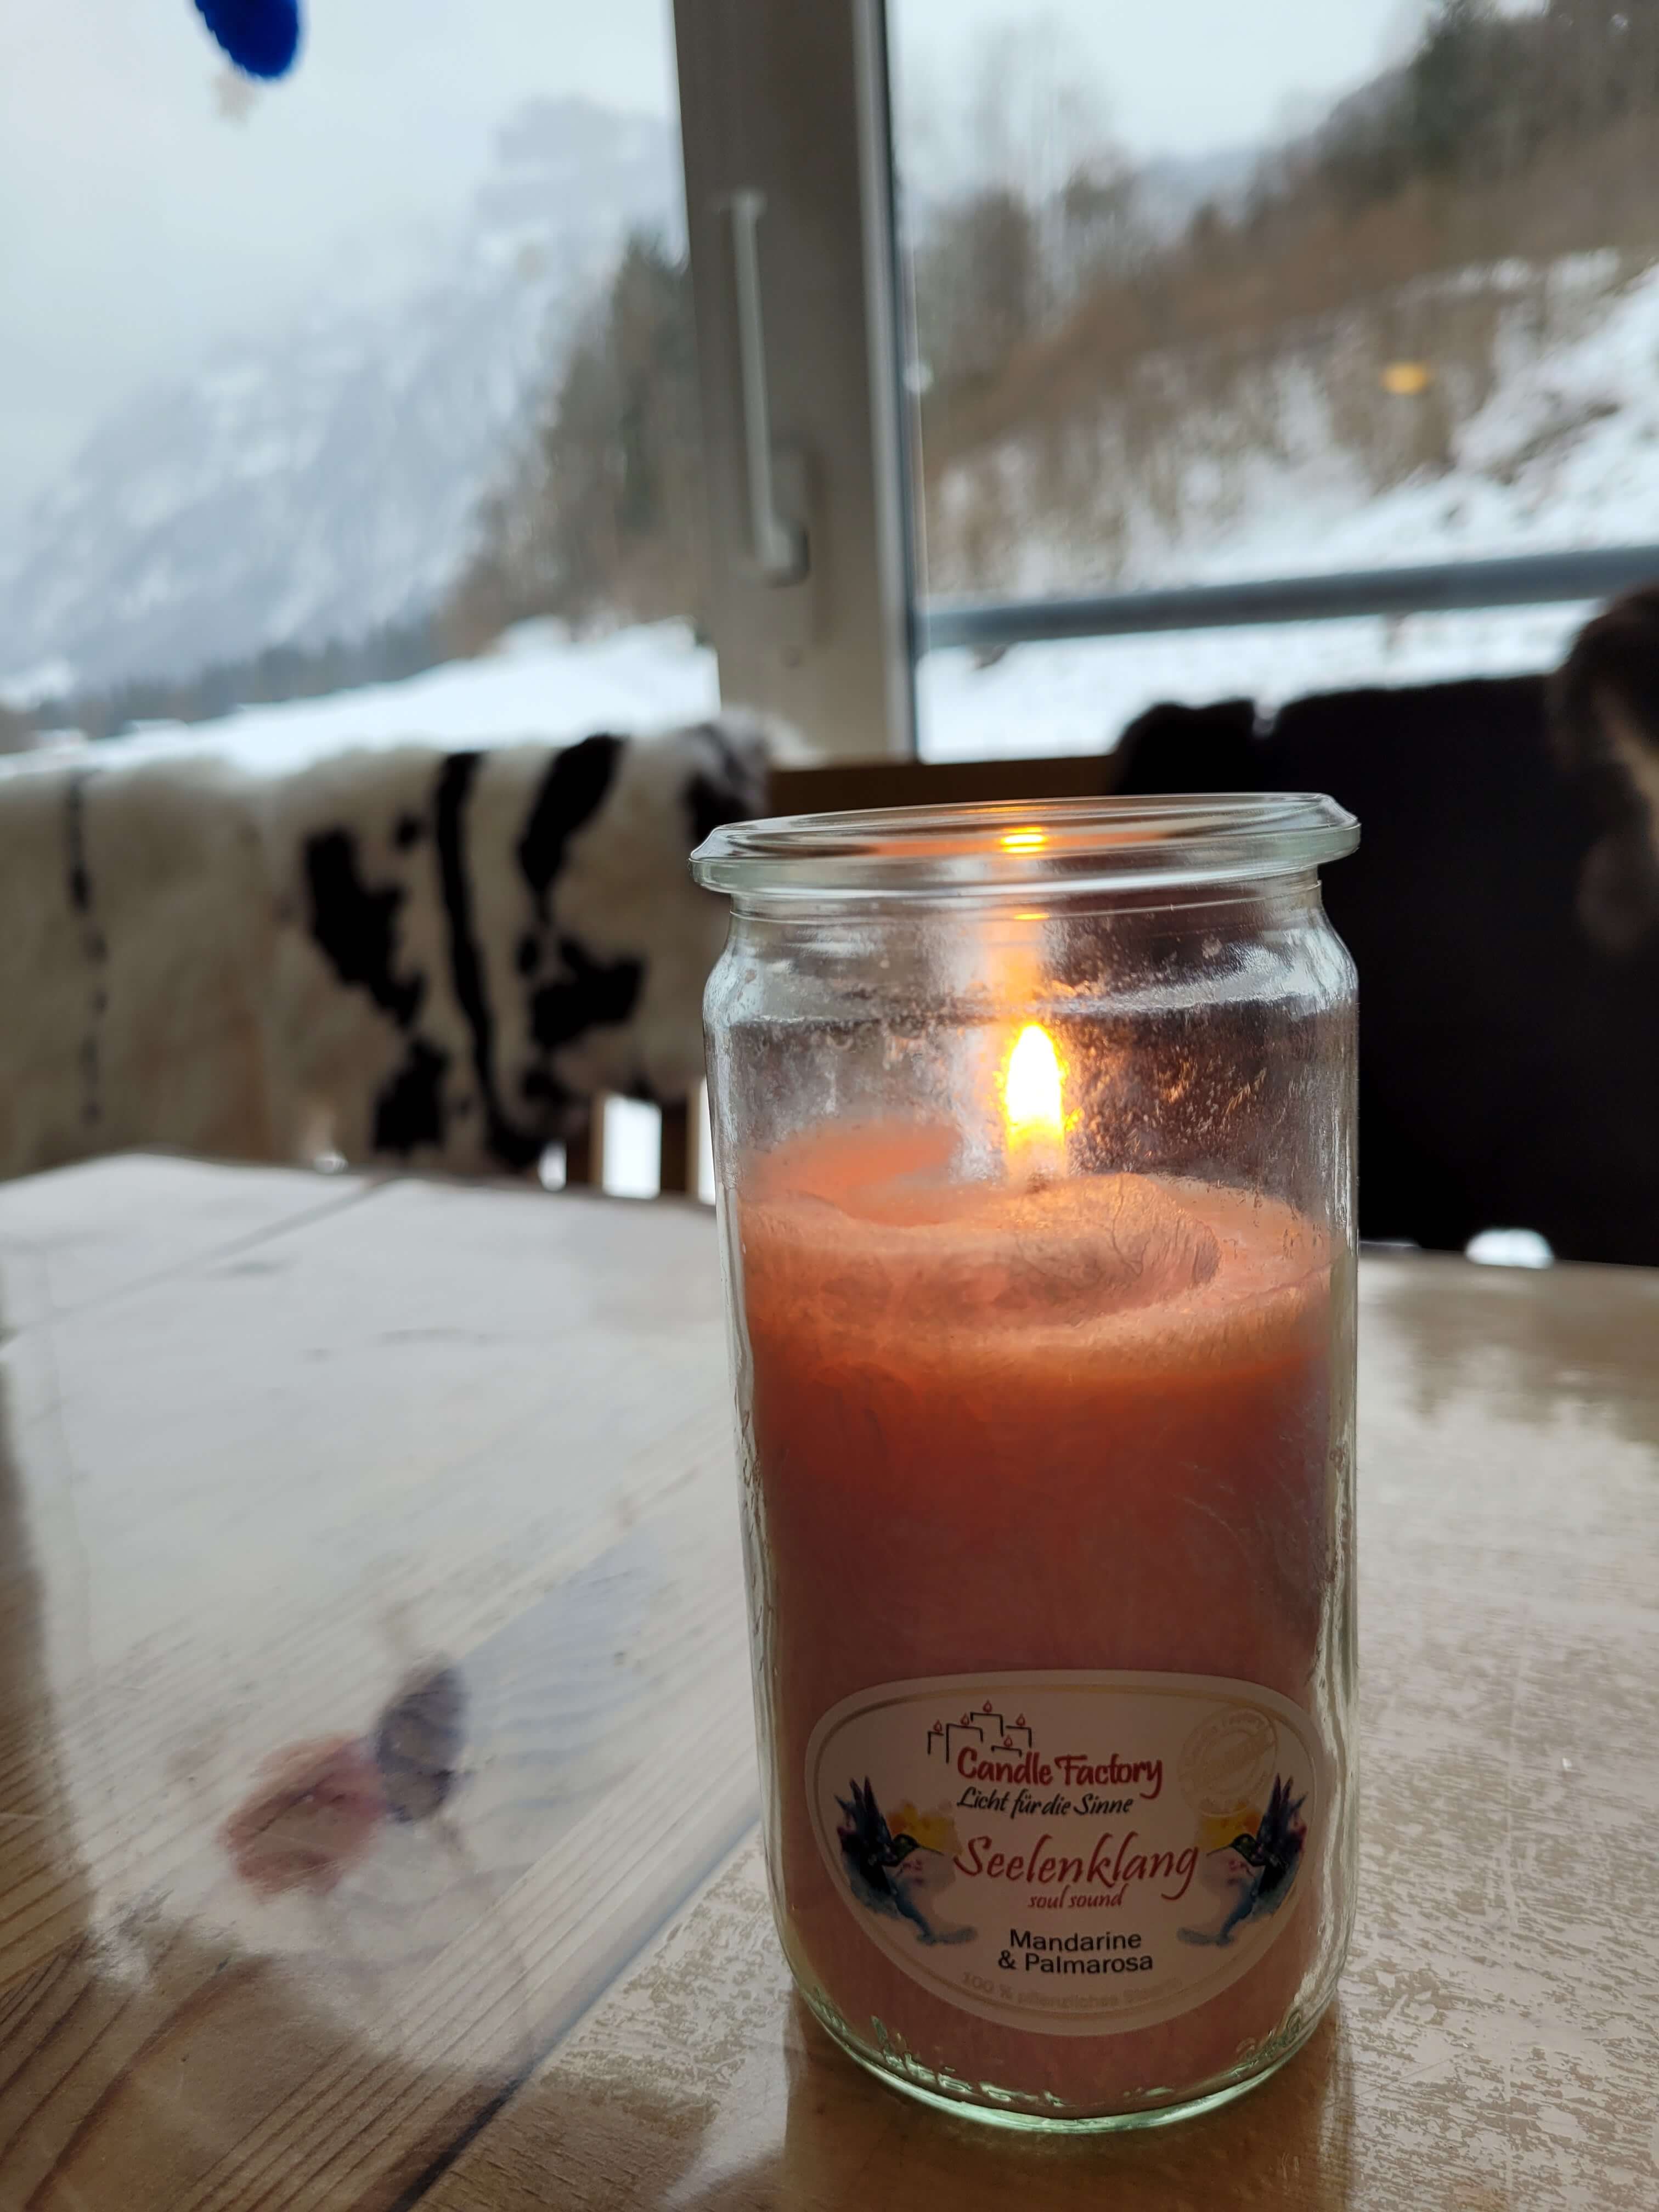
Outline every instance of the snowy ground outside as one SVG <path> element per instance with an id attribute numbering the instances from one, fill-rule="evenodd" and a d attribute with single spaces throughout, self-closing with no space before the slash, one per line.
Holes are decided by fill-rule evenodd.
<path id="1" fill-rule="evenodd" d="M 1361 684 L 1418 684 L 1468 677 L 1541 672 L 1558 664 L 1592 605 L 1576 605 L 1283 624 L 1020 646 L 988 667 L 977 667 L 972 651 L 957 647 L 929 655 L 917 671 L 922 757 L 939 761 L 1109 750 L 1134 716 L 1161 700 L 1197 704 L 1239 696 L 1252 698 L 1265 714 L 1298 696 Z"/>
<path id="2" fill-rule="evenodd" d="M 1419 684 L 1468 675 L 1538 672 L 1556 665 L 1590 607 L 1577 605 L 1388 619 L 1375 617 L 1017 647 L 984 668 L 966 648 L 927 655 L 916 673 L 921 756 L 936 761 L 1107 751 L 1135 714 L 1163 699 L 1196 703 L 1244 695 L 1267 712 L 1300 695 L 1365 683 Z M 716 658 L 682 623 L 643 626 L 573 641 L 555 623 L 523 624 L 494 653 L 438 667 L 410 679 L 321 698 L 245 709 L 216 722 L 159 726 L 98 748 L 100 765 L 209 751 L 260 772 L 283 773 L 342 750 L 427 738 L 447 744 L 491 744 L 529 738 L 572 739 L 599 728 L 643 729 L 706 715 L 720 703 Z M 0 771 L 23 772 L 61 757 L 50 750 L 0 760 Z"/>
<path id="3" fill-rule="evenodd" d="M 495 651 L 479 658 L 447 664 L 410 678 L 321 697 L 244 708 L 218 720 L 155 726 L 97 747 L 99 763 L 131 763 L 206 751 L 260 772 L 283 773 L 343 750 L 429 738 L 446 744 L 489 744 L 530 739 L 573 740 L 600 728 L 647 729 L 704 716 L 720 703 L 715 658 L 678 622 L 638 627 L 575 641 L 556 623 L 530 623 L 508 634 Z M 33 763 L 60 757 L 49 750 L 0 761 L 0 770 L 26 771 Z"/>

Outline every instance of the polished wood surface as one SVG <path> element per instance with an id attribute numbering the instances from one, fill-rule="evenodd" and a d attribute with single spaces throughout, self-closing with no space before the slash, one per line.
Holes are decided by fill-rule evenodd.
<path id="1" fill-rule="evenodd" d="M 1363 1268 L 1361 1429 L 1364 1867 L 1359 1926 L 1340 2003 L 1307 2051 L 1252 2097 L 1212 2118 L 1133 2138 L 1046 2146 L 945 2121 L 896 2096 L 830 2051 L 788 1996 L 752 1842 L 755 1784 L 725 1368 L 710 1221 L 697 1207 L 118 1160 L 0 1188 L 0 2212 L 431 2207 L 435 2212 L 1007 2205 L 1449 2207 L 1469 2212 L 1659 2203 L 1659 1277 L 1632 1270 L 1516 1272 L 1389 1258 Z"/>
<path id="2" fill-rule="evenodd" d="M 79 1168 L 0 1192 L 6 1419 L 5 1743 L 0 1772 L 0 2207 L 198 2208 L 393 2203 L 548 2049 L 751 1825 L 756 1800 L 724 1356 L 709 1218 L 693 1205 L 318 1179 L 137 1160 Z M 370 1741 L 402 1685 L 446 1661 L 467 1697 L 458 1782 L 435 1812 L 374 1820 L 366 1840 L 319 1802 L 262 1811 L 272 1755 L 332 1747 Z M 315 1877 L 270 1895 L 283 1849 L 325 1853 Z M 416 1784 L 450 1752 L 416 1742 L 406 1761 Z M 241 1816 L 242 1867 L 223 1836 Z"/>

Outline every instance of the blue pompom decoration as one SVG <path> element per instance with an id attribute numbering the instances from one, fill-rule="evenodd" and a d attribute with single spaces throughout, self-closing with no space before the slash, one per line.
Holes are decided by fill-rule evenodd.
<path id="1" fill-rule="evenodd" d="M 236 68 L 249 76 L 268 81 L 282 77 L 290 67 L 298 51 L 301 32 L 299 0 L 194 0 L 198 10 L 212 35 Z"/>

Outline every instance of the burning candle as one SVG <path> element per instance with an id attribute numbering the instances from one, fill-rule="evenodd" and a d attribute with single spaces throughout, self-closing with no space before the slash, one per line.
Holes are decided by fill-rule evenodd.
<path id="1" fill-rule="evenodd" d="M 1060 1066 L 1053 1042 L 1041 1025 L 1030 1024 L 1021 1030 L 1012 1048 L 1001 1084 L 1007 1134 L 1007 1158 L 1010 1172 L 1036 1184 L 1055 1178 L 1064 1172 L 1064 1124 Z"/>
<path id="2" fill-rule="evenodd" d="M 1352 970 L 1320 914 L 1313 863 L 1349 846 L 1352 827 L 1327 802 L 1301 801 L 1287 823 L 1255 800 L 1052 810 L 1039 843 L 1014 846 L 988 812 L 753 825 L 719 833 L 698 866 L 736 900 L 732 945 L 709 989 L 711 1075 L 737 1371 L 770 1874 L 785 1948 L 809 2004 L 852 2055 L 917 2094 L 1031 2125 L 1121 2125 L 1202 2106 L 1259 2080 L 1312 2029 L 1339 1972 L 1352 1905 L 1351 1229 Z"/>

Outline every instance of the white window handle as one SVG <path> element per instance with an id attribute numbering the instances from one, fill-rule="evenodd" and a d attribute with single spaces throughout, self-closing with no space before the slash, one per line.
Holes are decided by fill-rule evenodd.
<path id="1" fill-rule="evenodd" d="M 752 562 L 763 579 L 775 585 L 799 581 L 808 571 L 808 550 L 804 529 L 781 518 L 776 508 L 757 229 L 767 203 L 763 192 L 745 188 L 729 194 L 725 203 L 730 211 L 734 272 L 740 385 Z"/>

